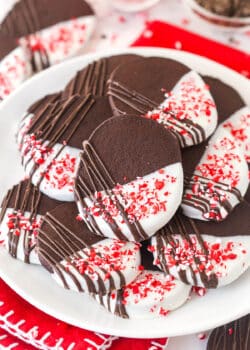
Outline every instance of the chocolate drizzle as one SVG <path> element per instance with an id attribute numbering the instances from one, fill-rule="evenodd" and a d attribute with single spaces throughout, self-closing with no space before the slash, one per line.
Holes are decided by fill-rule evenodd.
<path id="1" fill-rule="evenodd" d="M 57 151 L 47 168 L 49 168 L 53 162 L 60 154 L 66 146 L 71 144 L 71 140 L 75 135 L 76 131 L 81 125 L 88 112 L 95 102 L 93 98 L 89 95 L 84 98 L 77 96 L 72 96 L 67 100 L 62 102 L 60 101 L 54 104 L 48 104 L 36 114 L 32 120 L 32 122 L 27 134 L 34 134 L 37 140 L 41 140 L 47 149 L 51 149 L 57 142 L 62 144 L 58 152 Z M 40 165 L 35 163 L 29 175 L 32 176 Z M 30 156 L 25 162 L 24 167 L 26 168 L 29 163 L 32 159 Z M 43 174 L 42 173 L 39 184 L 40 184 L 43 178 Z M 23 144 L 24 138 L 20 143 Z"/>
<path id="2" fill-rule="evenodd" d="M 228 324 L 224 326 L 217 328 L 213 330 L 209 338 L 207 346 L 207 350 L 250 350 L 250 313 L 248 315 L 242 318 Z"/>
<path id="3" fill-rule="evenodd" d="M 90 230 L 98 235 L 103 236 L 103 233 L 100 229 L 96 221 L 94 216 L 89 213 L 86 199 L 90 199 L 93 203 L 97 203 L 100 205 L 103 212 L 108 219 L 106 222 L 117 238 L 123 240 L 127 240 L 127 238 L 121 230 L 116 222 L 112 218 L 110 214 L 102 203 L 95 194 L 97 191 L 98 185 L 101 187 L 104 194 L 112 198 L 122 217 L 133 237 L 135 241 L 145 240 L 147 236 L 139 222 L 135 222 L 131 223 L 128 218 L 123 206 L 116 194 L 111 190 L 117 185 L 94 148 L 88 140 L 83 143 L 83 152 L 81 155 L 79 169 L 82 167 L 87 175 L 87 179 L 83 179 L 79 170 L 75 187 L 75 193 L 77 201 L 79 201 L 84 213 L 84 219 Z"/>
<path id="4" fill-rule="evenodd" d="M 72 80 L 66 87 L 63 93 L 63 97 L 68 97 L 77 94 L 82 95 L 86 95 L 90 93 L 94 95 L 100 96 L 104 96 L 105 87 L 107 71 L 107 59 L 103 58 L 88 65 L 85 69 L 78 71 L 76 75 Z"/>
<path id="5" fill-rule="evenodd" d="M 156 102 L 137 92 L 116 81 L 109 79 L 109 86 L 108 95 L 123 103 L 123 105 L 130 107 L 134 113 L 138 113 L 142 116 L 147 116 L 148 113 L 153 112 L 153 114 L 161 113 L 167 117 L 160 124 L 168 128 L 169 131 L 173 133 L 180 143 L 181 147 L 185 147 L 188 146 L 186 139 L 183 135 L 189 134 L 194 144 L 200 143 L 206 139 L 205 131 L 202 127 L 188 119 L 184 117 L 182 120 L 178 119 L 173 111 L 169 111 L 165 112 Z M 126 114 L 117 107 L 116 110 L 117 114 Z M 171 118 L 167 118 L 168 115 Z"/>
<path id="6" fill-rule="evenodd" d="M 205 256 L 208 256 L 208 251 L 204 243 L 202 236 L 195 223 L 194 220 L 187 218 L 183 222 L 182 215 L 177 213 L 174 217 L 165 227 L 160 230 L 156 236 L 157 257 L 159 260 L 160 266 L 163 271 L 168 274 L 170 273 L 167 262 L 165 256 L 165 251 L 164 246 L 170 245 L 173 249 L 173 260 L 175 255 L 175 251 L 178 247 L 178 240 L 174 235 L 180 235 L 182 239 L 187 241 L 191 247 L 194 245 L 190 236 L 190 229 L 196 237 L 199 244 Z M 194 256 L 194 262 L 196 266 L 196 271 L 198 271 L 201 280 L 205 288 L 216 288 L 218 284 L 218 279 L 216 275 L 212 273 L 208 276 L 205 271 L 200 270 L 199 266 L 201 263 L 201 259 Z M 187 284 L 191 284 L 189 283 L 187 275 L 187 271 L 178 267 L 178 272 L 180 280 Z M 197 285 L 197 275 L 193 268 L 190 264 L 190 268 L 191 276 L 193 281 L 193 285 Z"/>
<path id="7" fill-rule="evenodd" d="M 30 66 L 33 74 L 34 74 L 51 66 L 48 53 L 45 47 L 43 46 L 37 48 L 33 48 L 32 43 L 34 40 L 35 42 L 40 39 L 34 34 L 26 37 L 20 40 L 20 44 L 24 49 L 25 54 L 26 52 L 26 59 L 30 62 Z"/>
<path id="8" fill-rule="evenodd" d="M 114 314 L 120 317 L 127 319 L 129 318 L 126 308 L 123 302 L 123 289 L 120 289 L 116 291 L 116 301 L 115 305 Z M 98 296 L 98 300 L 102 306 L 105 306 L 104 301 L 104 297 L 107 301 L 107 309 L 111 312 L 112 312 L 111 307 L 111 302 L 110 302 L 112 297 L 111 294 L 113 293 L 110 293 L 104 296 L 100 295 Z"/>
<path id="9" fill-rule="evenodd" d="M 228 199 L 222 198 L 221 200 L 222 194 L 230 194 L 236 197 L 239 202 L 243 202 L 243 197 L 238 189 L 233 187 L 231 188 L 226 184 L 220 182 L 216 182 L 212 180 L 196 174 L 190 177 L 186 175 L 184 181 L 185 189 L 192 191 L 191 198 L 184 196 L 182 202 L 182 204 L 193 207 L 196 209 L 202 211 L 203 215 L 212 212 L 216 214 L 214 220 L 218 221 L 218 219 L 221 215 L 220 214 L 220 207 L 221 207 L 225 209 L 228 214 L 233 210 L 233 207 Z M 211 209 L 209 197 L 207 198 L 203 195 L 193 193 L 192 188 L 197 183 L 202 189 L 205 193 L 209 189 L 211 192 L 211 186 L 209 187 L 212 183 L 213 192 L 212 196 L 218 198 L 219 207 L 214 207 Z M 209 220 L 213 220 L 212 216 Z"/>
<path id="10" fill-rule="evenodd" d="M 88 66 L 77 72 L 76 76 L 68 83 L 63 93 L 63 97 L 69 97 L 75 94 L 83 95 L 84 96 L 90 93 L 96 96 L 105 96 L 107 91 L 107 86 L 106 88 L 107 81 L 110 75 L 115 68 L 124 62 L 129 62 L 138 58 L 138 55 L 127 54 L 122 55 L 112 56 L 110 57 L 102 58 L 89 64 Z"/>
<path id="11" fill-rule="evenodd" d="M 64 223 L 58 218 L 55 211 L 46 214 L 44 218 L 43 223 L 40 229 L 38 243 L 39 253 L 39 257 L 43 265 L 49 269 L 52 272 L 56 273 L 66 289 L 70 289 L 70 286 L 64 275 L 67 275 L 79 292 L 83 292 L 83 290 L 79 278 L 79 274 L 85 280 L 88 292 L 101 295 L 105 294 L 116 287 L 112 276 L 109 277 L 109 284 L 108 291 L 99 273 L 96 284 L 87 273 L 80 274 L 74 261 L 74 260 L 88 258 L 88 253 L 84 251 L 84 247 L 90 249 L 92 245 L 102 240 L 102 239 L 92 235 L 82 223 L 77 222 L 76 216 L 64 219 Z M 124 275 L 121 271 L 115 271 L 120 280 L 120 285 L 125 285 L 126 283 Z M 70 204 L 62 205 L 69 213 L 75 212 L 74 207 L 72 210 L 73 203 L 68 203 Z M 69 266 L 78 273 L 76 275 L 68 269 Z M 103 268 L 99 268 L 105 276 L 107 271 Z M 66 262 L 67 266 L 62 263 L 62 260 Z"/>
<path id="12" fill-rule="evenodd" d="M 46 209 L 51 209 L 60 203 L 50 199 L 43 195 L 38 189 L 38 188 L 32 185 L 29 180 L 21 182 L 9 190 L 2 203 L 1 208 L 0 222 L 2 223 L 4 218 L 7 214 L 7 210 L 11 208 L 11 214 L 14 214 L 15 216 L 12 220 L 12 226 L 8 228 L 8 249 L 11 255 L 15 258 L 17 258 L 17 252 L 20 242 L 20 235 L 14 233 L 17 231 L 24 231 L 23 245 L 24 259 L 25 264 L 30 262 L 30 256 L 31 252 L 35 249 L 36 244 L 32 241 L 33 229 L 28 229 L 20 228 L 20 224 L 18 216 L 16 214 L 24 215 L 26 211 L 27 214 L 26 215 L 30 223 L 37 219 L 37 215 L 41 216 L 45 214 Z"/>

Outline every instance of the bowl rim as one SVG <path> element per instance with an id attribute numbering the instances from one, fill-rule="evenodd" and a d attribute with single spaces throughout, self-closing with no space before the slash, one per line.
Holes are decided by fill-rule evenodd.
<path id="1" fill-rule="evenodd" d="M 200 12 L 205 18 L 203 19 L 207 19 L 210 18 L 216 20 L 221 21 L 225 23 L 232 23 L 236 25 L 237 24 L 240 26 L 245 26 L 250 25 L 250 16 L 244 17 L 231 17 L 217 14 L 210 11 L 198 4 L 196 0 L 186 0 L 187 4 L 188 2 L 189 4 L 193 11 L 194 11 L 199 14 Z M 224 25 L 222 24 L 216 24 L 222 26 Z"/>

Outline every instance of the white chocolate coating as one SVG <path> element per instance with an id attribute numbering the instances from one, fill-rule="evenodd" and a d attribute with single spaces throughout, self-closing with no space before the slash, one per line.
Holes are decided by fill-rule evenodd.
<path id="1" fill-rule="evenodd" d="M 37 251 L 35 247 L 36 245 L 34 232 L 38 233 L 38 228 L 29 230 L 24 228 L 32 227 L 32 223 L 30 221 L 30 217 L 31 213 L 26 211 L 22 216 L 27 219 L 27 222 L 24 218 L 23 223 L 21 222 L 19 226 L 18 233 L 13 233 L 13 237 L 17 238 L 18 238 L 16 249 L 16 258 L 22 261 L 25 261 L 25 253 L 24 249 L 25 245 L 25 241 L 27 238 L 27 233 L 31 239 L 30 243 L 33 248 L 28 255 L 29 255 L 29 264 L 36 264 L 40 265 L 40 260 L 39 262 Z M 2 241 L 6 249 L 10 252 L 10 247 L 12 251 L 13 247 L 9 246 L 14 244 L 11 242 L 9 235 L 10 229 L 8 226 L 10 219 L 10 215 L 14 214 L 13 208 L 7 208 L 6 212 L 0 225 L 0 241 Z M 41 221 L 41 216 L 37 214 L 35 220 L 38 225 Z M 15 237 L 15 234 L 19 235 Z M 34 225 L 34 219 L 33 222 Z"/>
<path id="2" fill-rule="evenodd" d="M 179 134 L 178 138 L 182 147 L 192 146 L 201 142 L 208 138 L 214 131 L 217 125 L 218 117 L 216 106 L 207 86 L 199 74 L 194 71 L 191 71 L 184 75 L 177 83 L 171 93 L 165 93 L 166 97 L 162 104 L 155 110 L 148 113 L 147 117 L 154 119 L 154 120 Z M 191 126 L 184 121 L 186 120 L 192 123 Z"/>
<path id="3" fill-rule="evenodd" d="M 242 149 L 245 155 L 245 157 L 248 163 L 250 163 L 250 107 L 243 107 L 243 108 L 234 113 L 231 117 L 226 120 L 220 127 L 223 128 L 227 129 L 233 137 L 234 137 L 238 144 Z"/>
<path id="4" fill-rule="evenodd" d="M 118 186 L 110 191 L 109 196 L 101 192 L 95 194 L 96 199 L 102 197 L 102 202 L 105 206 L 106 211 L 111 214 L 113 220 L 127 240 L 134 241 L 135 237 L 114 202 L 114 196 L 118 199 L 123 208 L 130 223 L 139 223 L 146 235 L 150 237 L 162 227 L 171 219 L 181 202 L 183 187 L 183 171 L 180 163 L 175 163 L 154 172 L 143 177 L 135 180 L 122 186 Z M 80 214 L 88 226 L 89 224 L 86 212 L 90 213 L 92 217 L 99 229 L 105 237 L 113 238 L 117 238 L 116 234 L 109 223 L 108 219 L 102 209 L 91 199 L 86 197 L 82 199 L 87 209 L 86 209 L 79 200 L 77 203 Z"/>
<path id="5" fill-rule="evenodd" d="M 202 237 L 208 249 L 208 255 L 206 255 L 195 235 L 190 235 L 193 244 L 191 245 L 179 235 L 173 235 L 175 242 L 178 242 L 178 246 L 176 250 L 174 250 L 172 245 L 163 241 L 164 249 L 164 255 L 158 253 L 156 238 L 152 237 L 152 244 L 155 261 L 154 262 L 159 268 L 163 268 L 161 262 L 165 264 L 169 273 L 179 280 L 181 277 L 180 272 L 184 270 L 185 277 L 190 285 L 194 285 L 200 287 L 207 287 L 203 282 L 201 276 L 204 272 L 210 278 L 214 273 L 218 281 L 217 288 L 227 285 L 231 283 L 242 275 L 250 266 L 250 236 L 221 237 L 217 237 L 203 234 Z M 195 259 L 199 260 L 198 265 Z M 194 281 L 193 273 L 194 273 L 195 279 Z"/>
<path id="6" fill-rule="evenodd" d="M 85 248 L 66 258 L 59 263 L 52 267 L 54 272 L 52 275 L 53 279 L 60 285 L 75 291 L 81 291 L 95 293 L 107 293 L 114 289 L 120 289 L 124 284 L 122 283 L 128 284 L 135 279 L 140 272 L 139 268 L 140 260 L 140 252 L 139 247 L 137 244 L 130 242 L 125 242 L 109 239 L 105 239 L 95 244 L 89 248 Z M 90 288 L 88 282 L 88 278 L 94 284 L 95 292 Z"/>
<path id="7" fill-rule="evenodd" d="M 243 198 L 247 190 L 249 182 L 248 177 L 248 166 L 241 148 L 225 128 L 220 127 L 211 139 L 205 152 L 196 168 L 192 178 L 193 185 L 185 188 L 182 204 L 183 213 L 189 217 L 201 220 L 222 220 L 228 216 L 229 212 L 225 206 L 227 201 L 232 209 L 240 202 L 240 198 L 233 193 L 235 189 Z M 200 203 L 204 205 L 203 209 Z"/>
<path id="8" fill-rule="evenodd" d="M 145 270 L 129 285 L 123 288 L 123 296 L 122 301 L 128 317 L 132 319 L 150 319 L 167 316 L 170 311 L 178 308 L 188 299 L 191 287 L 175 279 L 171 276 L 166 276 L 165 273 Z M 116 290 L 110 294 L 102 296 L 96 295 L 95 299 L 111 312 L 115 313 L 118 300 L 118 294 Z"/>

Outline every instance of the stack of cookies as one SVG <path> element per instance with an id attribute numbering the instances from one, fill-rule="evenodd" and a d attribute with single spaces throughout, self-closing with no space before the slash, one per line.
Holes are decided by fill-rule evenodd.
<path id="1" fill-rule="evenodd" d="M 125 318 L 148 318 L 163 317 L 186 302 L 193 290 L 213 289 L 230 284 L 245 272 L 250 264 L 250 197 L 248 173 L 248 163 L 250 159 L 250 110 L 236 91 L 215 78 L 200 75 L 179 62 L 165 58 L 127 54 L 108 57 L 93 62 L 76 73 L 64 90 L 45 96 L 30 107 L 20 120 L 17 143 L 26 178 L 9 190 L 1 205 L 0 227 L 3 244 L 12 256 L 26 263 L 41 264 L 59 285 L 78 293 L 87 293 L 112 313 Z"/>

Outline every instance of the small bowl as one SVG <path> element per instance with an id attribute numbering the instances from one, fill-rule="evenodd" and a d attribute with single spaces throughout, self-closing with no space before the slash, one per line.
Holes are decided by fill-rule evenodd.
<path id="1" fill-rule="evenodd" d="M 160 1 L 161 0 L 112 0 L 112 6 L 118 10 L 126 12 L 136 12 L 145 10 L 151 7 Z"/>
<path id="2" fill-rule="evenodd" d="M 250 26 L 250 16 L 246 17 L 231 17 L 219 15 L 207 10 L 196 2 L 195 0 L 186 0 L 186 2 L 195 14 L 205 21 L 210 23 L 211 24 L 222 27 L 222 28 L 231 30 L 234 29 L 245 29 L 245 27 Z"/>

